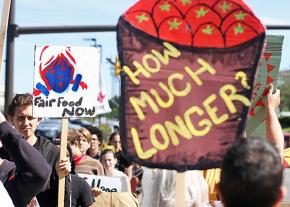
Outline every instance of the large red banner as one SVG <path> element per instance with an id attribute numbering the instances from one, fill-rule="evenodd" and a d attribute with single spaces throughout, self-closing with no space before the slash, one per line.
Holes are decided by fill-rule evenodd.
<path id="1" fill-rule="evenodd" d="M 256 70 L 263 48 L 265 36 L 264 27 L 247 6 L 241 1 L 198 1 L 142 0 L 132 7 L 120 18 L 118 25 L 118 49 L 121 63 L 123 67 L 121 93 L 121 118 L 120 122 L 123 148 L 131 159 L 145 166 L 179 170 L 212 168 L 218 166 L 226 149 L 243 133 L 251 97 L 254 78 Z"/>

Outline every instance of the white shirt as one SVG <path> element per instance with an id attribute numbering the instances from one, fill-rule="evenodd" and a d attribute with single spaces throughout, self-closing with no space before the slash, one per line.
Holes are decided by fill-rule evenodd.
<path id="1" fill-rule="evenodd" d="M 6 190 L 1 181 L 0 182 L 0 200 L 1 206 L 10 207 L 14 207 L 13 203 L 9 195 Z"/>

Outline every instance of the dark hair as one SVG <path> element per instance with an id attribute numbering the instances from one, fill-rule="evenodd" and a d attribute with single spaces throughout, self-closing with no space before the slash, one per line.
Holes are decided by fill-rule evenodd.
<path id="1" fill-rule="evenodd" d="M 116 135 L 120 135 L 120 133 L 118 132 L 114 132 L 110 135 L 109 140 L 109 144 L 111 144 L 112 140 Z"/>
<path id="2" fill-rule="evenodd" d="M 75 163 L 73 157 L 72 150 L 69 144 L 67 144 L 67 152 L 69 153 L 69 157 L 71 164 L 71 170 L 70 174 L 76 174 L 75 169 Z"/>
<path id="3" fill-rule="evenodd" d="M 73 157 L 72 150 L 69 144 L 67 144 L 67 155 L 69 155 L 69 159 L 71 164 L 71 169 L 70 174 L 76 174 L 75 169 L 75 163 Z M 57 138 L 53 138 L 52 141 L 52 143 L 56 145 L 60 145 L 61 144 L 61 140 Z"/>
<path id="4" fill-rule="evenodd" d="M 119 132 L 120 130 L 119 126 L 115 125 L 113 126 L 114 130 L 114 131 Z"/>
<path id="5" fill-rule="evenodd" d="M 103 136 L 102 132 L 99 128 L 95 126 L 89 126 L 91 125 L 85 127 L 92 135 L 95 134 L 96 134 L 100 143 L 104 142 L 103 141 Z"/>
<path id="6" fill-rule="evenodd" d="M 239 139 L 226 153 L 222 162 L 220 186 L 222 195 L 224 199 L 225 206 L 230 207 L 272 207 L 278 199 L 279 194 L 282 183 L 283 171 L 281 160 L 278 150 L 275 147 L 265 140 L 261 139 Z"/>
<path id="7" fill-rule="evenodd" d="M 17 109 L 18 108 L 20 108 L 24 106 L 28 106 L 33 104 L 33 97 L 30 93 L 27 93 L 23 94 L 17 94 L 11 99 L 10 99 L 8 104 L 6 114 L 7 112 L 8 117 L 12 117 L 14 116 Z"/>

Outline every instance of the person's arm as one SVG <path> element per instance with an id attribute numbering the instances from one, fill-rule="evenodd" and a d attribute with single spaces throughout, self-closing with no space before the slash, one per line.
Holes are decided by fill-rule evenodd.
<path id="1" fill-rule="evenodd" d="M 131 180 L 133 176 L 133 165 L 129 165 L 131 166 L 125 168 L 125 173 L 128 177 L 130 181 Z"/>
<path id="2" fill-rule="evenodd" d="M 81 206 L 88 207 L 92 207 L 94 202 L 94 199 L 93 194 L 89 185 L 83 178 L 78 177 L 74 175 L 72 175 L 72 181 L 75 180 L 75 183 L 79 185 L 78 186 L 80 189 L 80 195 L 79 199 L 81 204 Z"/>
<path id="3" fill-rule="evenodd" d="M 275 110 L 279 107 L 280 103 L 280 90 L 276 89 L 275 93 L 273 93 L 273 85 L 271 84 L 269 88 L 269 90 L 268 94 L 266 98 L 265 111 L 266 109 L 266 136 L 268 140 L 269 141 L 274 144 L 275 144 L 278 149 L 280 153 L 281 157 L 283 157 L 284 141 L 284 135 L 280 124 Z"/>
<path id="4" fill-rule="evenodd" d="M 35 195 L 41 191 L 43 187 L 47 184 L 51 171 L 51 169 L 42 155 L 32 146 L 24 140 L 23 136 L 16 131 L 6 120 L 2 113 L 0 111 L 0 139 L 3 145 L 15 163 L 17 172 L 14 177 L 10 178 L 8 182 L 5 185 L 6 188 L 15 205 L 18 206 L 22 206 L 29 203 L 29 202 Z"/>

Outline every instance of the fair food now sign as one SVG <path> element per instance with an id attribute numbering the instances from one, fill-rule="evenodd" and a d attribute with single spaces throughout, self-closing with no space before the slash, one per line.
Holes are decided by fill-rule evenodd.
<path id="1" fill-rule="evenodd" d="M 97 114 L 98 97 L 100 92 L 99 76 L 100 62 L 100 48 L 90 47 L 78 47 L 56 46 L 35 46 L 35 57 L 33 93 L 33 117 L 95 117 Z"/>

